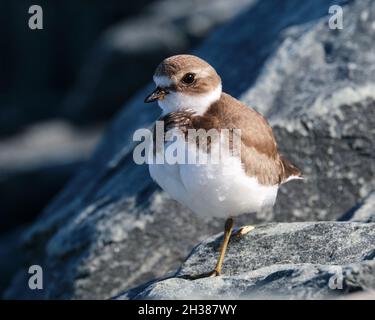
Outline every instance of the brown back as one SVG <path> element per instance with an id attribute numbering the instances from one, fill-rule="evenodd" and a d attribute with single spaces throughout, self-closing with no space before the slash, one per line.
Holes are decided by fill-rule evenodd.
<path id="1" fill-rule="evenodd" d="M 246 174 L 252 177 L 256 177 L 261 184 L 268 185 L 273 185 L 280 184 L 285 181 L 292 175 L 297 176 L 301 176 L 300 170 L 281 155 L 278 153 L 277 144 L 272 129 L 264 117 L 259 113 L 253 109 L 248 107 L 236 99 L 225 93 L 222 93 L 220 100 L 212 104 L 206 112 L 201 116 L 194 115 L 190 110 L 180 111 L 171 113 L 162 118 L 165 122 L 165 127 L 166 131 L 174 127 L 179 127 L 186 135 L 188 129 L 203 129 L 208 130 L 213 128 L 219 131 L 222 129 L 241 129 L 241 158 Z"/>

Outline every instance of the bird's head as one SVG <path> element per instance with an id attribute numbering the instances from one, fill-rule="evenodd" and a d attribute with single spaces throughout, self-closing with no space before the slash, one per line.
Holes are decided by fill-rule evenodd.
<path id="1" fill-rule="evenodd" d="M 211 104 L 219 99 L 221 94 L 221 79 L 212 66 L 203 60 L 193 55 L 176 55 L 165 59 L 160 63 L 155 72 L 153 78 L 157 88 L 145 99 L 146 103 L 157 101 L 163 112 L 165 114 L 187 108 L 192 109 L 198 114 L 203 114 Z"/>

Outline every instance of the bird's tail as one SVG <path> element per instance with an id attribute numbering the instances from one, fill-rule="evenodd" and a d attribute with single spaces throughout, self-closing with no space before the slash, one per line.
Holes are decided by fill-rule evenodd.
<path id="1" fill-rule="evenodd" d="M 298 179 L 303 179 L 303 175 L 300 169 L 299 169 L 287 159 L 285 157 L 281 156 L 280 157 L 281 167 L 280 184 L 285 183 L 291 180 Z"/>

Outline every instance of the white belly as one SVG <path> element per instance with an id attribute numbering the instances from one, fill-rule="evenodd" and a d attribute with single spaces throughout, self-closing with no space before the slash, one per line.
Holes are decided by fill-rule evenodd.
<path id="1" fill-rule="evenodd" d="M 242 166 L 240 159 L 232 156 L 227 156 L 225 159 L 221 158 L 219 164 L 149 164 L 150 176 L 173 198 L 188 207 L 198 215 L 210 217 L 225 217 L 234 216 L 245 213 L 256 212 L 265 207 L 273 206 L 276 199 L 278 189 L 278 185 L 272 186 L 267 186 L 259 184 L 256 178 L 247 176 Z"/>

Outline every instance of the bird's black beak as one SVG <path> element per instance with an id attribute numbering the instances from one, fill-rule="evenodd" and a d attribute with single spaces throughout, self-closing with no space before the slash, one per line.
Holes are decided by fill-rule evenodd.
<path id="1" fill-rule="evenodd" d="M 144 101 L 145 103 L 149 103 L 158 100 L 163 100 L 164 98 L 168 93 L 169 92 L 165 89 L 158 87 L 151 93 L 151 94 L 146 97 Z"/>

